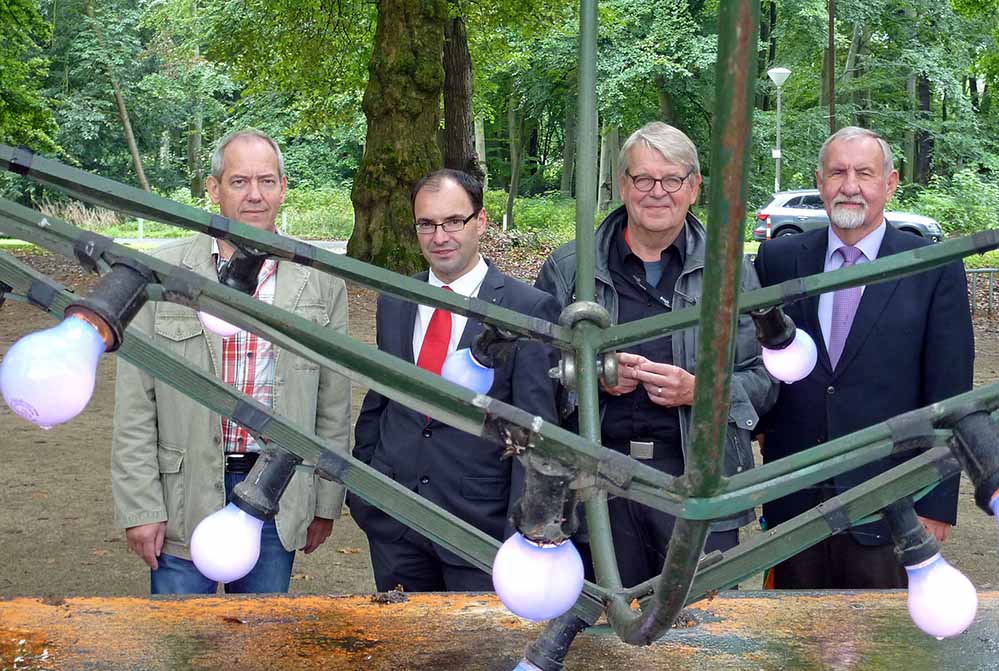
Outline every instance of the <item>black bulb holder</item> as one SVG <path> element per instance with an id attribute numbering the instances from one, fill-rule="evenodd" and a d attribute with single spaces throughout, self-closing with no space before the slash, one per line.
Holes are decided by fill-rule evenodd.
<path id="1" fill-rule="evenodd" d="M 483 329 L 473 341 L 471 348 L 471 354 L 476 361 L 483 366 L 494 369 L 501 366 L 506 362 L 516 346 L 518 338 L 516 334 L 490 324 L 484 324 Z"/>
<path id="2" fill-rule="evenodd" d="M 268 258 L 266 254 L 254 254 L 237 249 L 230 258 L 223 263 L 218 272 L 219 281 L 223 285 L 249 295 L 253 294 L 256 290 L 259 273 L 264 262 Z"/>
<path id="3" fill-rule="evenodd" d="M 949 443 L 950 450 L 955 455 L 975 487 L 975 503 L 989 515 L 994 515 L 989 502 L 999 489 L 999 433 L 989 413 L 984 410 L 977 410 L 964 415 L 953 423 L 953 436 Z"/>
<path id="4" fill-rule="evenodd" d="M 912 499 L 908 497 L 904 497 L 884 508 L 881 512 L 889 527 L 895 548 L 895 554 L 903 566 L 913 566 L 924 562 L 940 552 L 939 543 L 926 529 L 920 521 L 914 509 Z"/>
<path id="5" fill-rule="evenodd" d="M 757 337 L 761 345 L 770 350 L 779 350 L 788 347 L 794 339 L 796 332 L 796 327 L 792 319 L 787 316 L 779 305 L 749 312 L 754 322 Z"/>
<path id="6" fill-rule="evenodd" d="M 125 329 L 148 299 L 146 292 L 147 285 L 155 279 L 153 272 L 146 266 L 132 259 L 121 257 L 112 261 L 112 270 L 100 278 L 92 291 L 86 296 L 70 304 L 63 313 L 67 316 L 81 312 L 98 317 L 109 329 L 111 342 L 105 337 L 107 352 L 113 352 L 119 348 L 123 339 Z"/>
<path id="7" fill-rule="evenodd" d="M 576 489 L 570 487 L 576 476 L 573 471 L 555 460 L 531 453 L 520 458 L 525 470 L 524 493 L 512 515 L 512 521 L 520 533 L 531 541 L 548 544 L 561 543 L 575 533 L 579 523 Z"/>
<path id="8" fill-rule="evenodd" d="M 279 501 L 302 459 L 289 451 L 268 445 L 261 453 L 243 481 L 235 485 L 230 501 L 246 513 L 261 520 L 268 521 L 274 518 L 279 509 Z"/>

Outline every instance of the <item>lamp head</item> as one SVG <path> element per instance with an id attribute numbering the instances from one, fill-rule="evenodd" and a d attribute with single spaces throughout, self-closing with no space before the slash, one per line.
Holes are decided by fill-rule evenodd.
<path id="1" fill-rule="evenodd" d="M 767 73 L 769 77 L 775 84 L 778 88 L 782 87 L 784 83 L 791 73 L 791 72 L 788 68 L 780 67 L 768 69 Z"/>

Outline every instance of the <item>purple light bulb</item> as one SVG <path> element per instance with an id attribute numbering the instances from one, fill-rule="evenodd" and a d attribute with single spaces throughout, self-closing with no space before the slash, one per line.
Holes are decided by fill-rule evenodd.
<path id="1" fill-rule="evenodd" d="M 962 633 L 974 620 L 978 602 L 975 588 L 966 576 L 949 564 L 939 552 L 925 561 L 905 568 L 908 575 L 908 609 L 913 621 L 922 631 L 939 639 L 956 636 Z"/>
<path id="2" fill-rule="evenodd" d="M 0 362 L 0 390 L 7 404 L 15 414 L 45 429 L 66 422 L 80 413 L 88 404 L 94 390 L 97 365 L 107 346 L 98 330 L 84 319 L 69 315 L 55 327 L 27 335 L 14 344 Z"/>
<path id="3" fill-rule="evenodd" d="M 225 583 L 240 579 L 249 573 L 258 562 L 263 521 L 245 512 L 233 503 L 229 503 L 225 507 L 202 520 L 195 529 L 191 538 L 191 552 L 192 560 L 200 572 L 209 579 Z"/>
<path id="4" fill-rule="evenodd" d="M 492 572 L 493 584 L 498 596 L 509 610 L 520 617 L 535 621 L 549 620 L 566 612 L 574 605 L 582 591 L 584 577 L 582 559 L 570 539 L 554 545 L 540 544 L 529 540 L 518 532 L 505 541 L 495 556 Z"/>
<path id="5" fill-rule="evenodd" d="M 443 378 L 465 387 L 480 394 L 487 394 L 493 384 L 495 373 L 493 369 L 483 365 L 475 359 L 468 347 L 449 354 L 442 367 L 441 374 Z"/>
<path id="6" fill-rule="evenodd" d="M 999 491 L 995 492 L 990 501 L 990 505 L 998 525 L 999 523 Z"/>
<path id="7" fill-rule="evenodd" d="M 206 312 L 200 311 L 197 314 L 202 324 L 205 329 L 222 337 L 231 337 L 237 334 L 241 328 Z"/>
<path id="8" fill-rule="evenodd" d="M 817 360 L 817 350 L 814 340 L 802 329 L 798 328 L 792 341 L 788 346 L 781 349 L 774 349 L 762 348 L 762 355 L 765 367 L 774 377 L 786 383 L 794 383 L 808 376 L 815 367 Z"/>

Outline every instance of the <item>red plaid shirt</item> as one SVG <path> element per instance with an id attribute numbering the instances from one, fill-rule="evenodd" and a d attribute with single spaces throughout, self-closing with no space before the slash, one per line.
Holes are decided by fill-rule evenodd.
<path id="1" fill-rule="evenodd" d="M 222 380 L 268 407 L 273 406 L 275 372 L 274 359 L 274 349 L 271 343 L 250 332 L 240 330 L 235 336 L 223 338 L 222 367 Z M 226 417 L 221 417 L 223 447 L 225 452 L 259 451 L 256 441 L 243 427 Z M 254 297 L 268 304 L 273 304 L 276 282 L 277 261 L 268 258 L 261 267 Z"/>

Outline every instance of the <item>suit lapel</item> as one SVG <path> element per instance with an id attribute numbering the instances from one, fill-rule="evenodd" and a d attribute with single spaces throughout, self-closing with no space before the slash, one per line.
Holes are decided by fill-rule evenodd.
<path id="1" fill-rule="evenodd" d="M 493 304 L 502 304 L 503 290 L 505 279 L 503 274 L 498 271 L 490 264 L 487 273 L 480 286 L 477 298 L 485 302 Z M 480 321 L 469 318 L 466 324 L 457 347 L 459 349 L 471 347 L 474 340 L 482 330 Z"/>
<path id="2" fill-rule="evenodd" d="M 803 241 L 801 249 L 796 259 L 796 277 L 806 277 L 824 272 L 825 258 L 828 239 L 828 232 L 823 228 L 820 235 L 814 234 Z M 801 300 L 801 308 L 805 318 L 803 328 L 814 340 L 818 350 L 820 363 L 831 373 L 831 367 L 818 316 L 819 296 L 813 295 Z"/>
<path id="3" fill-rule="evenodd" d="M 399 313 L 400 326 L 397 332 L 400 339 L 395 350 L 401 358 L 416 365 L 417 355 L 413 348 L 413 342 L 415 323 L 418 311 L 418 304 L 410 301 L 400 301 L 401 307 Z M 414 276 L 419 281 L 428 282 L 429 273 L 425 271 Z"/>
<path id="4" fill-rule="evenodd" d="M 871 285 L 866 285 L 843 349 L 837 369 L 841 371 L 846 369 L 862 347 L 878 320 L 885 310 L 891 298 L 898 286 L 899 279 Z M 878 253 L 878 259 L 897 253 L 895 231 L 889 224 Z"/>

